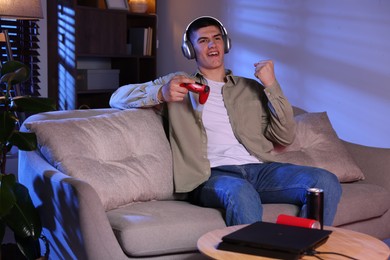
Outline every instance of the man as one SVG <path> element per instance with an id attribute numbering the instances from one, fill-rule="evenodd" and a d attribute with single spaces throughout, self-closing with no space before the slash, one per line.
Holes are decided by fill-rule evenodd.
<path id="1" fill-rule="evenodd" d="M 322 169 L 275 162 L 270 152 L 273 148 L 273 144 L 288 145 L 293 141 L 295 125 L 292 108 L 283 93 L 275 77 L 273 61 L 261 61 L 254 64 L 254 74 L 261 83 L 251 79 L 234 76 L 231 71 L 224 69 L 224 55 L 231 49 L 231 42 L 223 25 L 215 17 L 199 17 L 189 24 L 184 34 L 182 48 L 183 54 L 190 59 L 195 58 L 198 70 L 193 76 L 182 72 L 174 73 L 147 83 L 121 86 L 112 96 L 109 104 L 113 107 L 123 109 L 135 107 L 143 107 L 162 106 L 167 114 L 169 122 L 169 138 L 172 149 L 175 187 L 176 192 L 190 192 L 190 201 L 202 206 L 226 209 L 225 221 L 227 225 L 250 223 L 262 220 L 262 203 L 286 203 L 295 204 L 302 207 L 301 216 L 305 216 L 306 190 L 311 187 L 324 189 L 324 225 L 331 225 L 333 221 L 341 194 L 341 187 L 336 176 Z M 207 102 L 203 105 L 199 103 L 198 93 L 190 92 L 180 84 L 196 82 L 210 86 L 210 93 Z"/>

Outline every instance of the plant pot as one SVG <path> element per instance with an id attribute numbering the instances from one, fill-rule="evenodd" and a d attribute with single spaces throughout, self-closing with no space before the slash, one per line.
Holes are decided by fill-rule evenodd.
<path id="1" fill-rule="evenodd" d="M 26 259 L 20 251 L 16 244 L 12 243 L 8 243 L 6 244 L 2 244 L 0 250 L 0 260 L 24 260 Z M 48 257 L 46 256 L 42 256 L 36 259 L 37 260 L 48 260 Z"/>

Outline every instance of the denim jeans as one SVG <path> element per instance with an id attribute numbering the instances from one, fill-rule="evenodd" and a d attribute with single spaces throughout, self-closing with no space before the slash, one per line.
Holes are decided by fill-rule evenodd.
<path id="1" fill-rule="evenodd" d="M 301 208 L 300 216 L 305 218 L 306 214 L 305 206 L 306 202 L 306 189 L 314 187 L 324 189 L 324 225 L 331 225 L 333 222 L 342 191 L 339 181 L 335 175 L 323 169 L 312 167 L 282 163 L 272 162 L 270 163 L 220 166 L 211 169 L 211 174 L 210 179 L 190 193 L 190 200 L 195 204 L 206 207 L 221 208 L 225 210 L 225 220 L 227 225 L 249 224 L 257 221 L 261 221 L 263 212 L 262 204 L 271 203 L 282 203 L 295 204 Z"/>

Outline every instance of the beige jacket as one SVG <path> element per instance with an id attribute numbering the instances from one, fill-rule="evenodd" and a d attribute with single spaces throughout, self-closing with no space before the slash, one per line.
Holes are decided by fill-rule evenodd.
<path id="1" fill-rule="evenodd" d="M 240 143 L 253 155 L 262 161 L 274 161 L 273 156 L 269 153 L 273 148 L 273 143 L 284 145 L 290 144 L 295 136 L 295 126 L 292 107 L 284 95 L 278 83 L 272 86 L 265 88 L 255 80 L 234 76 L 227 70 L 226 83 L 223 87 L 223 96 L 234 134 Z M 202 114 L 203 106 L 198 103 L 198 94 L 190 92 L 183 102 L 172 102 L 163 104 L 169 120 L 169 138 L 172 150 L 175 188 L 175 192 L 187 192 L 191 191 L 208 179 L 211 171 L 209 161 L 207 157 L 207 136 L 202 121 Z M 151 107 L 159 104 L 157 94 L 160 88 L 174 76 L 179 74 L 188 76 L 204 84 L 208 83 L 199 72 L 191 76 L 179 71 L 143 84 L 132 84 L 123 86 L 114 93 L 110 100 L 110 106 L 115 108 L 124 109 L 138 107 Z"/>

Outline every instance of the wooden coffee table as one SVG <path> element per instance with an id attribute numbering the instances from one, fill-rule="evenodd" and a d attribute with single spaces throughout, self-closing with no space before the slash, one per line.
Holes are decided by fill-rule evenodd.
<path id="1" fill-rule="evenodd" d="M 358 259 L 364 259 L 387 260 L 390 254 L 390 249 L 386 244 L 378 239 L 366 234 L 340 228 L 330 227 L 325 227 L 325 229 L 333 231 L 326 243 L 317 248 L 316 251 L 323 252 L 333 252 L 343 254 Z M 203 254 L 215 259 L 228 260 L 226 259 L 239 260 L 246 259 L 250 260 L 269 259 L 273 259 L 271 258 L 221 250 L 215 249 L 221 241 L 222 237 L 245 226 L 246 225 L 238 225 L 216 230 L 207 233 L 200 238 L 197 243 L 198 248 Z M 323 259 L 336 259 L 345 260 L 345 257 L 332 254 L 321 254 L 317 256 Z M 318 259 L 313 256 L 305 256 L 301 259 Z"/>

